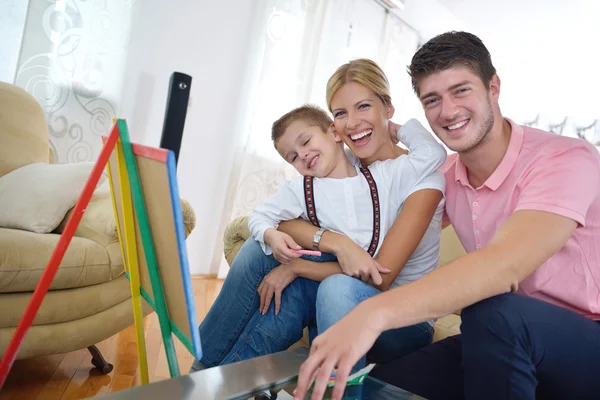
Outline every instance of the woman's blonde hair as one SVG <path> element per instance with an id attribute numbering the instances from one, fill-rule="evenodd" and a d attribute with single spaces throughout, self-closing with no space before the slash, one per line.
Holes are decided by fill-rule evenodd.
<path id="1" fill-rule="evenodd" d="M 326 100 L 329 111 L 332 112 L 331 101 L 336 92 L 345 84 L 349 82 L 355 82 L 360 84 L 371 90 L 380 97 L 385 105 L 391 105 L 390 85 L 386 76 L 382 69 L 376 63 L 369 59 L 355 59 L 339 67 L 330 78 L 328 81 L 326 91 Z"/>

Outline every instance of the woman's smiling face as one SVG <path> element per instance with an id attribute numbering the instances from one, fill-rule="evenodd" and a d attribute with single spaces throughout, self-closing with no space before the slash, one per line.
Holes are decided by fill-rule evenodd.
<path id="1" fill-rule="evenodd" d="M 388 131 L 388 120 L 394 113 L 393 105 L 386 105 L 374 91 L 356 82 L 347 82 L 334 94 L 331 100 L 331 107 L 336 133 L 358 158 L 362 160 L 376 158 L 379 150 L 391 144 L 391 138 Z"/>

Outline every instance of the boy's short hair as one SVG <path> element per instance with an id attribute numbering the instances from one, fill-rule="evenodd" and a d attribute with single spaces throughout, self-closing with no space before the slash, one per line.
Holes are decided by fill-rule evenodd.
<path id="1" fill-rule="evenodd" d="M 487 89 L 489 89 L 490 80 L 496 74 L 496 70 L 492 63 L 489 51 L 478 37 L 468 32 L 452 31 L 438 35 L 427 42 L 415 53 L 407 72 L 411 77 L 413 89 L 419 96 L 419 85 L 421 80 L 435 73 L 457 66 L 463 66 L 468 68 L 480 78 Z"/>
<path id="2" fill-rule="evenodd" d="M 281 137 L 289 126 L 295 121 L 302 120 L 313 124 L 320 127 L 323 132 L 327 132 L 330 126 L 333 122 L 328 113 L 319 106 L 308 104 L 302 106 L 292 110 L 281 117 L 273 123 L 272 128 L 271 139 L 275 142 Z"/>

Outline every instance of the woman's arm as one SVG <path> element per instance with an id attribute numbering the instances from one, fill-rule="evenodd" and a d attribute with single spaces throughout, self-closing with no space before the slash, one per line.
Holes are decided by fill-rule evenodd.
<path id="1" fill-rule="evenodd" d="M 330 231 L 325 231 L 320 241 L 319 248 L 321 251 L 335 254 L 338 259 L 339 265 L 343 273 L 347 275 L 359 278 L 365 282 L 371 279 L 374 283 L 378 284 L 382 283 L 381 273 L 389 273 L 388 269 L 380 266 L 378 262 L 370 256 L 370 254 L 347 237 Z M 278 229 L 292 237 L 299 245 L 305 248 L 312 249 L 312 239 L 318 228 L 304 220 L 298 219 L 282 222 Z"/>
<path id="2" fill-rule="evenodd" d="M 380 264 L 391 271 L 389 274 L 383 275 L 383 281 L 381 285 L 375 285 L 371 282 L 368 282 L 383 292 L 389 288 L 403 268 L 419 244 L 428 228 L 430 223 L 443 196 L 439 190 L 435 189 L 424 189 L 411 194 L 406 200 L 399 214 L 387 235 L 385 237 L 376 259 Z"/>
<path id="3" fill-rule="evenodd" d="M 336 274 L 342 274 L 343 272 L 338 262 L 317 262 L 306 260 L 300 258 L 292 261 L 289 265 L 296 276 L 305 278 L 320 282 L 321 281 L 330 276 Z"/>

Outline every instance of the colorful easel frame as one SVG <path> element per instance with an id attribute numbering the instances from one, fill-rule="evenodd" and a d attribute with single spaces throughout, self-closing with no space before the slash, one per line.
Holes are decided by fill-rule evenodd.
<path id="1" fill-rule="evenodd" d="M 113 159 L 113 166 L 108 165 L 114 211 L 117 218 L 117 228 L 127 276 L 130 280 L 142 383 L 147 383 L 148 377 L 140 296 L 157 312 L 171 376 L 180 375 L 172 338 L 173 333 L 196 358 L 200 359 L 202 355 L 185 243 L 185 234 L 182 213 L 179 201 L 174 154 L 170 151 L 131 144 L 125 120 L 117 120 L 109 136 L 104 139 L 104 146 L 78 199 L 63 231 L 0 363 L 0 391 L 5 382 L 25 335 L 30 328 L 91 198 L 104 169 Z M 145 202 L 145 189 L 156 186 L 152 183 L 142 185 L 147 178 L 152 182 L 153 178 L 142 171 L 141 180 L 137 163 L 149 159 L 160 163 L 167 176 L 169 201 L 171 212 L 164 213 L 164 205 L 157 210 L 155 205 L 151 206 L 149 214 Z M 149 215 L 152 220 L 153 215 L 170 216 L 174 227 L 166 234 L 176 241 L 176 252 L 163 252 L 170 247 L 159 240 L 158 259 L 153 236 L 158 228 L 150 226 Z M 161 262 L 162 254 L 177 254 L 179 268 L 173 268 L 169 262 Z M 127 210 L 128 217 L 118 213 L 119 205 L 128 205 L 120 210 Z M 162 280 L 165 276 L 167 291 L 166 298 Z M 178 271 L 179 279 L 177 279 L 174 270 Z M 131 235 L 137 227 L 136 236 Z M 118 163 L 114 163 L 113 152 Z M 182 307 L 186 318 L 182 318 Z M 117 175 L 120 182 L 115 184 Z M 152 203 L 152 197 L 146 196 Z"/>
<path id="2" fill-rule="evenodd" d="M 202 355 L 185 242 L 185 233 L 176 177 L 175 157 L 172 151 L 130 143 L 126 122 L 118 119 L 117 124 L 120 134 L 120 140 L 108 163 L 109 177 L 119 235 L 131 285 L 134 314 L 142 315 L 140 296 L 157 312 L 171 376 L 180 375 L 172 337 L 174 334 L 198 360 Z M 136 326 L 140 356 L 140 368 L 147 371 L 147 361 L 144 366 L 145 348 L 143 337 L 143 329 Z M 171 204 L 171 213 L 164 213 L 167 204 Z M 127 188 L 131 189 L 131 203 L 127 197 Z M 139 274 L 136 278 L 134 271 L 136 264 Z M 172 268 L 177 263 L 180 268 Z"/>

